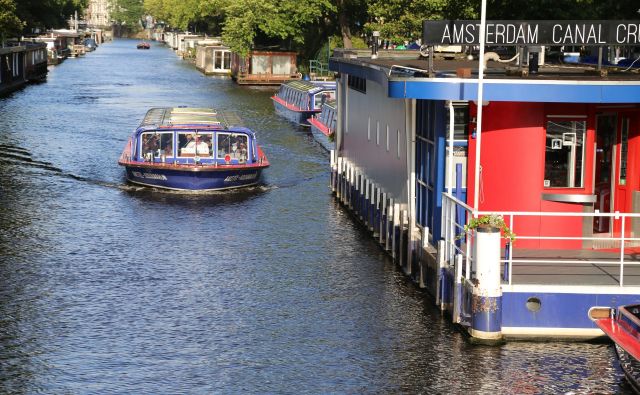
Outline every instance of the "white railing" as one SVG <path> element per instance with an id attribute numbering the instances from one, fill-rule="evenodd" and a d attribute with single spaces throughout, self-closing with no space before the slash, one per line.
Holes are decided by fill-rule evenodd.
<path id="1" fill-rule="evenodd" d="M 605 266 L 618 266 L 619 280 L 619 285 L 624 287 L 624 272 L 625 266 L 640 266 L 640 254 L 637 258 L 634 254 L 625 257 L 625 250 L 627 242 L 640 246 L 640 237 L 625 237 L 626 231 L 632 219 L 640 217 L 640 213 L 580 213 L 558 212 L 480 211 L 474 213 L 472 208 L 448 193 L 443 193 L 442 208 L 442 237 L 445 243 L 444 259 L 452 264 L 456 255 L 461 255 L 465 263 L 464 278 L 472 279 L 471 267 L 473 258 L 472 253 L 473 243 L 475 239 L 472 235 L 465 235 L 464 226 L 472 217 L 490 214 L 497 214 L 502 215 L 509 227 L 517 235 L 517 242 L 509 244 L 501 263 L 505 268 L 506 275 L 504 279 L 509 285 L 513 284 L 513 272 L 514 264 L 546 264 L 555 263 L 560 265 L 567 264 L 586 266 L 598 265 Z M 518 220 L 527 217 L 569 217 L 612 218 L 609 226 L 614 226 L 614 221 L 619 221 L 620 227 L 619 235 L 611 235 L 607 237 L 579 237 L 561 236 L 527 235 L 518 231 Z M 575 258 L 571 259 L 548 258 L 536 259 L 528 259 L 524 257 L 514 258 L 514 251 L 523 240 L 572 241 L 591 241 L 601 243 L 610 243 L 611 247 L 607 251 L 615 250 L 616 259 L 610 259 L 608 254 L 599 254 L 597 249 L 576 249 Z"/>

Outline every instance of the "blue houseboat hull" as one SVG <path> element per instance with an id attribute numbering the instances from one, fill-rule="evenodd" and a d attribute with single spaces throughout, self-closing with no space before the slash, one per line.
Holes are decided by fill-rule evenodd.
<path id="1" fill-rule="evenodd" d="M 274 99 L 274 104 L 275 112 L 279 115 L 290 121 L 303 126 L 309 126 L 308 119 L 314 114 L 320 112 L 316 110 L 312 111 L 305 111 L 289 108 L 284 104 Z"/>
<path id="2" fill-rule="evenodd" d="M 175 190 L 204 191 L 224 190 L 255 185 L 260 181 L 262 169 L 257 167 L 221 169 L 220 168 L 208 169 L 204 168 L 195 170 L 191 169 L 151 168 L 144 166 L 126 166 L 127 179 L 132 183 L 159 188 Z"/>
<path id="3" fill-rule="evenodd" d="M 328 136 L 320 129 L 316 126 L 312 124 L 311 127 L 311 131 L 313 136 L 315 140 L 319 142 L 321 146 L 327 150 L 327 151 L 331 151 L 335 149 L 335 145 L 334 141 L 330 140 Z"/>

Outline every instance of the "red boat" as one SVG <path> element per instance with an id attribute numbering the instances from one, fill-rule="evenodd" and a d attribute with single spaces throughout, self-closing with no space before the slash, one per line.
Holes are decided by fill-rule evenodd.
<path id="1" fill-rule="evenodd" d="M 137 44 L 137 49 L 150 49 L 150 44 L 146 42 L 143 41 L 143 42 Z"/>
<path id="2" fill-rule="evenodd" d="M 637 393 L 640 393 L 640 304 L 621 306 L 616 310 L 608 307 L 594 307 L 589 310 L 589 316 L 606 335 L 614 342 L 616 352 L 618 359 L 627 379 Z"/>

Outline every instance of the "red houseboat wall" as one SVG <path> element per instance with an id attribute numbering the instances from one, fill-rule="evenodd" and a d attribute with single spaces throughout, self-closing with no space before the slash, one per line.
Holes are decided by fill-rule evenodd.
<path id="1" fill-rule="evenodd" d="M 589 105 L 517 102 L 491 102 L 483 108 L 482 144 L 478 210 L 482 211 L 557 212 L 577 213 L 593 211 L 593 203 L 577 203 L 563 202 L 548 195 L 593 195 L 594 118 L 594 107 Z M 546 128 L 548 120 L 582 120 L 586 122 L 581 186 L 573 188 L 555 188 L 545 187 Z M 591 236 L 591 219 L 579 217 L 515 216 L 514 221 L 514 230 L 518 236 L 549 237 L 580 237 Z M 565 249 L 584 248 L 584 241 L 578 240 L 517 239 L 518 248 Z M 473 205 L 475 183 L 473 167 L 475 163 L 476 137 L 474 132 L 477 107 L 471 104 L 468 181 L 469 191 L 469 204 Z"/>

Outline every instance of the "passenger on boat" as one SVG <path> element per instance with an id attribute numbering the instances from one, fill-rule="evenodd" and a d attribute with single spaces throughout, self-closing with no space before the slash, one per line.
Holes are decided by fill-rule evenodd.
<path id="1" fill-rule="evenodd" d="M 152 134 L 143 137 L 143 152 L 145 153 L 151 151 L 155 151 L 159 148 L 158 139 L 156 135 Z"/>

